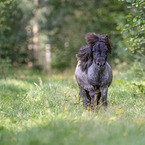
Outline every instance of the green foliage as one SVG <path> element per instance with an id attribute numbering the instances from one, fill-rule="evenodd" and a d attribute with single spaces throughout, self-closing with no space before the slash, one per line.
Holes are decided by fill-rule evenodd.
<path id="1" fill-rule="evenodd" d="M 130 63 L 136 60 L 142 65 L 144 61 L 143 58 L 145 55 L 144 25 L 145 23 L 144 19 L 145 13 L 145 9 L 144 11 L 145 4 L 143 0 L 137 0 L 133 2 L 129 0 L 125 1 L 121 0 L 116 1 L 112 0 L 100 0 L 102 1 L 94 0 L 87 1 L 85 0 L 72 0 L 52 0 L 38 1 L 38 5 L 36 8 L 32 0 L 27 1 L 13 0 L 0 0 L 0 59 L 5 59 L 9 58 L 14 65 L 23 64 L 31 64 L 35 63 L 35 65 L 41 68 L 45 65 L 45 50 L 46 44 L 51 43 L 52 61 L 52 68 L 56 68 L 60 70 L 64 70 L 65 68 L 74 67 L 77 62 L 75 56 L 78 52 L 81 46 L 86 45 L 84 37 L 85 33 L 92 32 L 103 34 L 108 33 L 111 41 L 112 41 L 113 49 L 111 57 L 108 57 L 109 64 L 114 67 L 122 62 Z M 33 43 L 33 29 L 36 12 L 38 16 L 39 38 L 38 47 L 39 45 L 38 56 L 39 60 L 34 59 L 34 53 L 32 49 Z M 131 55 L 130 49 L 133 53 Z M 28 45 L 30 46 L 28 50 Z"/>
<path id="2" fill-rule="evenodd" d="M 130 12 L 127 16 L 126 14 L 126 23 L 122 32 L 123 32 L 124 38 L 127 42 L 129 46 L 128 47 L 132 52 L 133 53 L 138 53 L 142 55 L 144 55 L 145 53 L 145 48 L 144 50 L 145 44 L 145 18 L 144 20 L 145 14 L 145 4 L 144 0 L 137 0 L 133 2 L 131 2 L 128 4 L 128 8 Z"/>
<path id="3" fill-rule="evenodd" d="M 0 144 L 23 145 L 38 145 L 42 144 L 46 145 L 50 144 L 55 145 L 61 144 L 72 145 L 87 145 L 89 144 L 94 145 L 99 144 L 116 145 L 116 144 L 120 145 L 124 144 L 131 145 L 143 145 L 145 141 L 144 135 L 145 119 L 144 112 L 145 114 L 145 80 L 137 80 L 131 81 L 120 79 L 115 79 L 109 89 L 108 100 L 109 103 L 106 112 L 99 106 L 95 111 L 83 108 L 82 101 L 78 103 L 78 87 L 72 75 L 48 75 L 46 81 L 46 76 L 38 74 L 35 72 L 29 72 L 25 71 L 19 71 L 15 74 L 17 78 L 13 77 L 6 79 L 2 79 L 0 82 L 0 115 L 1 119 L 0 126 Z"/>
<path id="4" fill-rule="evenodd" d="M 129 13 L 130 14 L 126 15 L 126 22 L 124 27 L 122 31 L 123 36 L 125 43 L 126 41 L 127 47 L 132 53 L 133 55 L 128 59 L 132 60 L 133 64 L 132 63 L 133 67 L 131 68 L 133 68 L 135 72 L 134 73 L 139 75 L 137 75 L 138 77 L 142 76 L 139 74 L 143 74 L 144 73 L 141 73 L 145 71 L 145 67 L 144 63 L 145 59 L 145 36 L 145 19 L 144 21 L 145 13 L 145 4 L 144 0 L 136 0 L 133 2 L 128 2 L 127 7 L 129 11 Z"/>

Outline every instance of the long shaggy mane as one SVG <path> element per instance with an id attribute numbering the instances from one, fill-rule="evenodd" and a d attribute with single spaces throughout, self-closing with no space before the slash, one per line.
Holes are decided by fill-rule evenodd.
<path id="1" fill-rule="evenodd" d="M 81 61 L 81 65 L 80 63 L 82 70 L 83 71 L 84 71 L 89 68 L 92 64 L 93 60 L 92 52 L 89 45 L 81 47 L 79 53 L 76 55 L 77 59 Z"/>

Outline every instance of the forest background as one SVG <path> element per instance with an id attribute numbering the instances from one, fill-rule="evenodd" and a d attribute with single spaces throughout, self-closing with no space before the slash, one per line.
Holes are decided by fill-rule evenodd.
<path id="1" fill-rule="evenodd" d="M 40 70 L 50 71 L 50 68 L 61 71 L 75 67 L 77 61 L 75 57 L 81 47 L 86 44 L 84 37 L 85 34 L 89 32 L 94 32 L 98 34 L 108 34 L 113 46 L 113 52 L 108 61 L 114 69 L 120 69 L 124 70 L 129 68 L 139 72 L 144 70 L 145 52 L 145 38 L 144 40 L 145 32 L 145 2 L 142 0 L 100 0 L 102 1 L 94 0 L 88 0 L 90 1 L 83 0 L 77 1 L 79 0 L 0 0 L 0 56 L 1 74 L 6 73 L 11 66 L 16 67 L 31 67 Z"/>

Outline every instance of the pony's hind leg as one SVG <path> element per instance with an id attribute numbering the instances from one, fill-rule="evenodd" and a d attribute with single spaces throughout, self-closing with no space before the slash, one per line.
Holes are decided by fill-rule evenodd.
<path id="1" fill-rule="evenodd" d="M 80 91 L 80 95 L 81 95 L 83 99 L 83 103 L 85 107 L 89 106 L 90 105 L 90 101 L 88 97 L 87 96 L 87 90 L 83 89 L 84 88 L 79 87 Z"/>

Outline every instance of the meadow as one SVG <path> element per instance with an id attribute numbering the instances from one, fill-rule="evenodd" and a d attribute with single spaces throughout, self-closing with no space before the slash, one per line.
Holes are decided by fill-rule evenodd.
<path id="1" fill-rule="evenodd" d="M 72 145 L 145 145 L 145 78 L 135 79 L 132 74 L 123 73 L 114 77 L 113 82 L 109 89 L 108 96 L 108 106 L 106 111 L 100 106 L 95 110 L 90 110 L 90 108 L 85 109 L 83 106 L 82 100 L 79 95 L 78 87 L 73 74 L 68 73 L 58 74 L 48 74 L 38 73 L 34 71 L 18 70 L 5 79 L 0 79 L 0 145 Z"/>

